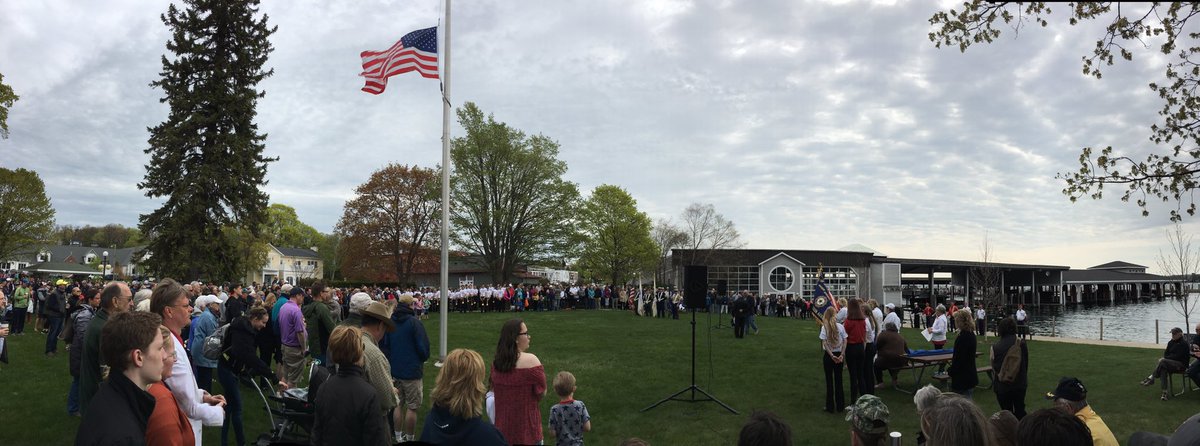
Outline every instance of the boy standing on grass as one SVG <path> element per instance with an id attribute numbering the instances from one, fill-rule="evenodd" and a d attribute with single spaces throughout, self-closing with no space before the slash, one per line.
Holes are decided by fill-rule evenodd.
<path id="1" fill-rule="evenodd" d="M 556 437 L 556 444 L 560 445 L 583 446 L 583 433 L 591 430 L 590 416 L 584 403 L 573 398 L 576 387 L 575 377 L 569 371 L 560 371 L 553 380 L 553 386 L 556 392 L 560 397 L 560 402 L 552 407 L 549 418 L 550 435 Z"/>

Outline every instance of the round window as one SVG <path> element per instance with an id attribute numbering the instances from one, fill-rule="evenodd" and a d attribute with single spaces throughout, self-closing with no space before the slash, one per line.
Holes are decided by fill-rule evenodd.
<path id="1" fill-rule="evenodd" d="M 794 278 L 792 271 L 788 268 L 784 266 L 777 266 L 769 273 L 769 284 L 775 291 L 782 292 L 786 291 L 792 287 Z"/>

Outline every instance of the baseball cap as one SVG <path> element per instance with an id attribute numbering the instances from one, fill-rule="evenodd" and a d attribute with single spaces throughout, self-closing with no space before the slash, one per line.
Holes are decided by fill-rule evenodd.
<path id="1" fill-rule="evenodd" d="M 303 287 L 296 286 L 286 291 L 286 296 L 290 298 L 297 295 L 304 295 L 305 293 Z"/>
<path id="2" fill-rule="evenodd" d="M 885 305 L 886 308 L 893 309 L 895 308 L 895 304 L 893 303 L 889 303 Z"/>
<path id="3" fill-rule="evenodd" d="M 882 400 L 872 394 L 863 395 L 852 405 L 846 408 L 847 414 L 845 419 L 850 422 L 852 427 L 857 431 L 867 434 L 878 433 L 886 433 L 888 429 L 888 424 L 890 415 L 889 410 Z"/>
<path id="4" fill-rule="evenodd" d="M 1046 394 L 1047 399 L 1061 398 L 1070 401 L 1082 401 L 1086 399 L 1087 393 L 1086 388 L 1081 381 L 1074 377 L 1064 377 L 1060 379 L 1055 391 Z"/>
<path id="5" fill-rule="evenodd" d="M 1129 446 L 1195 446 L 1200 445 L 1200 414 L 1196 414 L 1186 420 L 1169 436 L 1154 433 L 1138 431 L 1132 434 L 1128 443 Z"/>
<path id="6" fill-rule="evenodd" d="M 209 294 L 210 295 L 204 295 L 198 298 L 195 303 L 195 308 L 202 310 L 209 304 L 214 303 L 220 303 L 219 299 L 217 296 Z"/>

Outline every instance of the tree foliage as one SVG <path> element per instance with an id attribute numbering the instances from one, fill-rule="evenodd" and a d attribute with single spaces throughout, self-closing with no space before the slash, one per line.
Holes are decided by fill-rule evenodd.
<path id="1" fill-rule="evenodd" d="M 12 259 L 15 254 L 33 249 L 35 245 L 49 240 L 54 224 L 55 212 L 45 191 L 45 185 L 36 172 L 20 168 L 14 170 L 0 167 L 0 259 Z"/>
<path id="2" fill-rule="evenodd" d="M 1117 57 L 1130 62 L 1135 54 L 1130 48 L 1140 47 L 1172 57 L 1165 71 L 1166 83 L 1149 83 L 1150 89 L 1161 97 L 1160 122 L 1152 125 L 1149 140 L 1160 149 L 1139 160 L 1119 153 L 1110 145 L 1098 151 L 1090 147 L 1083 148 L 1079 158 L 1080 166 L 1077 171 L 1060 173 L 1057 177 L 1065 181 L 1063 192 L 1074 202 L 1081 197 L 1102 198 L 1106 184 L 1117 187 L 1123 201 L 1134 200 L 1145 215 L 1149 215 L 1148 204 L 1149 200 L 1174 201 L 1177 207 L 1170 212 L 1171 221 L 1180 221 L 1182 209 L 1194 216 L 1196 209 L 1194 193 L 1200 172 L 1200 94 L 1196 89 L 1200 84 L 1200 33 L 1187 27 L 1189 21 L 1200 12 L 1200 2 L 1149 3 L 1127 6 L 1120 3 L 1098 2 L 1077 2 L 1062 5 L 1068 9 L 1069 22 L 1072 26 L 1092 19 L 1108 21 L 1105 32 L 1097 41 L 1092 54 L 1082 56 L 1082 72 L 1098 79 L 1102 77 L 1101 67 L 1113 65 Z M 928 37 L 938 47 L 955 45 L 963 52 L 973 44 L 989 43 L 1001 35 L 1000 22 L 1017 32 L 1030 22 L 1046 28 L 1051 13 L 1050 2 L 1013 3 L 973 0 L 963 4 L 963 9 L 937 12 L 929 20 L 935 29 Z"/>
<path id="3" fill-rule="evenodd" d="M 264 229 L 264 236 L 267 242 L 278 247 L 311 248 L 320 246 L 324 240 L 323 235 L 313 227 L 300 221 L 298 215 L 293 207 L 275 202 L 268 207 L 266 223 Z"/>
<path id="4" fill-rule="evenodd" d="M 497 280 L 508 281 L 517 264 L 549 258 L 561 258 L 571 245 L 574 230 L 569 211 L 579 198 L 577 186 L 563 179 L 568 166 L 557 158 L 560 144 L 543 135 L 528 136 L 523 132 L 487 116 L 472 102 L 457 110 L 458 121 L 467 134 L 454 139 L 451 154 L 453 163 L 451 220 L 454 226 L 454 242 L 483 259 L 484 266 Z"/>
<path id="5" fill-rule="evenodd" d="M 659 250 L 651 236 L 651 220 L 645 213 L 638 210 L 636 200 L 620 187 L 611 185 L 602 185 L 595 188 L 590 197 L 584 202 L 580 215 L 579 230 L 585 236 L 578 264 L 584 273 L 592 277 L 602 277 L 609 283 L 616 285 L 624 284 L 629 277 L 643 271 L 648 271 L 656 266 Z"/>
<path id="6" fill-rule="evenodd" d="M 275 160 L 264 156 L 266 134 L 260 133 L 255 122 L 257 100 L 265 94 L 255 87 L 274 71 L 263 68 L 272 49 L 268 38 L 276 29 L 267 25 L 267 15 L 258 16 L 258 0 L 184 0 L 184 11 L 172 4 L 161 18 L 173 34 L 166 47 L 173 57 L 163 56 L 161 78 L 150 84 L 166 94 L 160 101 L 170 105 L 168 120 L 150 129 L 147 172 L 139 187 L 150 197 L 167 197 L 163 206 L 141 217 L 139 226 L 148 241 L 147 250 L 151 255 L 147 265 L 156 275 L 187 279 L 235 280 L 262 266 L 266 254 L 261 230 L 266 222 L 268 197 L 262 189 L 268 163 Z"/>
<path id="7" fill-rule="evenodd" d="M 19 98 L 15 93 L 12 87 L 3 83 L 3 74 L 0 74 L 0 139 L 7 139 L 9 135 L 9 129 L 7 122 L 9 110 Z"/>
<path id="8" fill-rule="evenodd" d="M 351 278 L 411 283 L 412 275 L 420 266 L 438 262 L 434 251 L 440 247 L 441 192 L 439 171 L 415 166 L 389 164 L 371 174 L 369 180 L 355 189 L 356 197 L 345 204 L 343 214 L 337 225 L 336 232 L 343 235 L 346 256 L 341 257 L 343 268 Z"/>
<path id="9" fill-rule="evenodd" d="M 86 245 L 110 248 L 127 248 L 137 246 L 142 243 L 141 232 L 135 227 L 126 227 L 116 223 L 100 226 L 82 225 L 84 226 L 65 225 L 55 226 L 51 240 L 65 246 L 75 242 Z"/>
<path id="10" fill-rule="evenodd" d="M 707 264 L 712 252 L 716 250 L 741 248 L 743 244 L 733 222 L 727 219 L 721 214 L 716 212 L 714 205 L 708 204 L 693 203 L 684 210 L 682 217 L 682 229 L 687 238 L 683 246 L 690 250 L 684 260 L 684 265 L 694 265 Z"/>

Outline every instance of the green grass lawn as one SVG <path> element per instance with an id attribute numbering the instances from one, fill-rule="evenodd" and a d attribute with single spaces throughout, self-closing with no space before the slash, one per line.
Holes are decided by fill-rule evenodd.
<path id="1" fill-rule="evenodd" d="M 531 333 L 531 352 L 539 356 L 549 377 L 561 370 L 570 370 L 578 379 L 576 398 L 588 404 L 594 430 L 584 436 L 589 444 L 616 445 L 622 438 L 637 436 L 657 445 L 733 445 L 741 425 L 751 410 L 772 410 L 791 424 L 798 444 L 847 444 L 847 425 L 841 414 L 823 413 L 824 386 L 816 324 L 809 320 L 758 318 L 761 334 L 735 340 L 731 329 L 708 329 L 715 322 L 702 313 L 697 314 L 696 383 L 741 413 L 734 416 L 712 402 L 668 402 L 645 413 L 641 409 L 690 384 L 690 333 L 687 315 L 678 320 L 639 318 L 617 311 L 521 313 Z M 1138 429 L 1168 433 L 1180 422 L 1200 409 L 1200 393 L 1189 393 L 1166 402 L 1158 401 L 1158 387 L 1138 386 L 1162 352 L 1154 350 L 1035 341 L 1030 344 L 1030 388 L 1026 399 L 1029 412 L 1050 405 L 1040 397 L 1064 375 L 1078 376 L 1089 388 L 1090 402 L 1122 442 Z M 7 427 L 0 430 L 0 445 L 55 445 L 72 443 L 79 421 L 65 413 L 66 394 L 70 383 L 65 349 L 52 359 L 43 356 L 44 334 L 10 337 L 10 365 L 0 365 L 0 418 Z M 450 348 L 469 348 L 480 352 L 488 362 L 492 359 L 499 326 L 514 314 L 450 314 Z M 919 428 L 911 396 L 889 389 L 878 393 L 892 411 L 892 428 L 911 438 Z M 244 389 L 247 434 L 252 438 L 269 429 L 261 402 L 251 389 Z M 977 388 L 975 399 L 987 415 L 998 410 L 993 392 Z M 424 415 L 437 372 L 432 358 L 426 365 Z M 436 359 L 438 346 L 438 317 L 433 314 L 426 324 Z M 557 400 L 551 388 L 541 407 L 543 421 Z M 205 445 L 219 444 L 219 428 L 205 428 Z M 905 331 L 911 347 L 928 347 L 915 331 Z M 985 364 L 989 340 L 981 340 L 979 364 Z M 900 381 L 911 386 L 911 375 L 904 373 Z"/>

